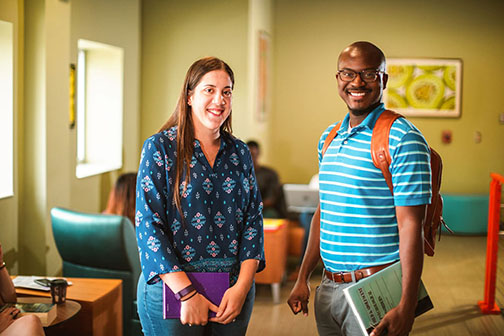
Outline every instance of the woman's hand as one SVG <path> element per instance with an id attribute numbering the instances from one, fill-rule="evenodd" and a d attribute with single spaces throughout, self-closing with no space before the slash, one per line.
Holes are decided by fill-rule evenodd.
<path id="1" fill-rule="evenodd" d="M 208 322 L 209 309 L 210 310 L 217 313 L 219 308 L 204 297 L 204 296 L 198 293 L 193 296 L 194 291 L 186 296 L 189 299 L 181 302 L 180 318 L 181 324 L 196 325 L 200 325 L 205 326 Z"/>
<path id="2" fill-rule="evenodd" d="M 210 321 L 219 323 L 223 324 L 227 324 L 234 321 L 234 320 L 240 313 L 250 288 L 247 289 L 243 287 L 238 286 L 238 283 L 226 290 L 226 291 L 220 304 L 216 317 L 210 318 Z"/>
<path id="3" fill-rule="evenodd" d="M 252 259 L 247 259 L 241 263 L 239 276 L 237 282 L 225 292 L 222 300 L 218 308 L 217 316 L 209 319 L 211 322 L 215 322 L 223 324 L 227 324 L 234 321 L 235 319 L 240 313 L 249 291 L 253 283 L 254 276 L 260 260 Z"/>
<path id="4" fill-rule="evenodd" d="M 15 303 L 17 300 L 15 288 L 13 283 L 9 275 L 7 268 L 4 266 L 0 271 L 0 305 L 7 303 Z M 2 246 L 0 243 L 0 265 L 3 265 L 4 260 L 4 256 Z"/>
<path id="5" fill-rule="evenodd" d="M 2 265 L 4 261 L 3 256 L 3 252 L 1 242 L 0 245 L 0 265 Z"/>
<path id="6" fill-rule="evenodd" d="M 5 309 L 0 313 L 0 333 L 1 333 L 11 325 L 14 321 L 20 311 L 16 308 L 14 307 L 10 307 Z"/>
<path id="7" fill-rule="evenodd" d="M 181 298 L 180 318 L 181 324 L 196 325 L 206 325 L 208 321 L 209 310 L 216 312 L 218 311 L 218 307 L 205 298 L 204 296 L 198 293 L 195 294 L 195 289 L 188 294 Z M 185 272 L 173 272 L 171 273 L 161 274 L 160 277 L 163 281 L 174 293 L 178 293 L 183 289 L 188 287 L 191 283 Z"/>

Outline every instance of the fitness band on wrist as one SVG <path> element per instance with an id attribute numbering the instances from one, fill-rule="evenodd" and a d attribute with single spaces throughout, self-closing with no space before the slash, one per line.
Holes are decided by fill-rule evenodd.
<path id="1" fill-rule="evenodd" d="M 180 301 L 182 297 L 186 296 L 187 295 L 193 291 L 195 290 L 192 284 L 189 285 L 178 292 L 174 294 L 175 298 Z"/>
<path id="2" fill-rule="evenodd" d="M 183 302 L 187 301 L 193 297 L 199 292 L 195 291 L 194 292 L 194 293 L 187 298 L 183 300 L 180 301 Z"/>

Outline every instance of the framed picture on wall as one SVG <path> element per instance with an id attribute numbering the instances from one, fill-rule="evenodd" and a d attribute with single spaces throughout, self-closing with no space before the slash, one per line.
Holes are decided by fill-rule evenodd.
<path id="1" fill-rule="evenodd" d="M 256 117 L 259 122 L 263 122 L 267 119 L 268 109 L 268 92 L 269 60 L 270 39 L 269 35 L 266 31 L 260 30 L 258 36 L 258 66 L 257 109 Z"/>
<path id="2" fill-rule="evenodd" d="M 384 100 L 386 108 L 393 110 L 406 116 L 421 117 L 459 117 L 461 113 L 462 75 L 462 59 L 417 59 L 387 58 L 387 72 L 389 76 L 386 90 L 384 92 Z"/>

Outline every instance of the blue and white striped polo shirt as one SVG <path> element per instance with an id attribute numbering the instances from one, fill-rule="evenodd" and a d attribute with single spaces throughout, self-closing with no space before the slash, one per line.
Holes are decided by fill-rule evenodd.
<path id="1" fill-rule="evenodd" d="M 326 137 L 336 123 L 330 126 L 322 135 L 318 145 L 319 161 L 319 177 L 321 214 L 320 219 L 320 253 L 326 269 L 334 272 L 355 270 L 388 263 L 399 259 L 399 239 L 397 221 L 395 213 L 395 206 L 412 206 L 430 203 L 431 191 L 430 151 L 424 138 L 418 129 L 404 118 L 397 119 L 392 126 L 389 138 L 389 144 L 392 161 L 390 167 L 394 189 L 394 197 L 390 192 L 382 173 L 372 162 L 370 146 L 373 127 L 378 117 L 384 110 L 383 103 L 367 116 L 363 122 L 349 130 L 349 114 L 344 119 L 337 136 L 332 142 L 322 159 L 321 151 Z"/>

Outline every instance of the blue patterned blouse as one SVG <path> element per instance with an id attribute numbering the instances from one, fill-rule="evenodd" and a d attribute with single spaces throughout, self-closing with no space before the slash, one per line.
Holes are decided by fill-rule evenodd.
<path id="1" fill-rule="evenodd" d="M 227 134 L 221 135 L 221 143 L 213 168 L 209 164 L 200 146 L 199 140 L 195 140 L 193 156 L 190 165 L 190 182 L 184 192 L 185 176 L 183 176 L 181 185 L 175 189 L 181 193 L 181 204 L 185 220 L 183 224 L 176 208 L 173 196 L 175 176 L 177 126 L 147 138 L 143 146 L 137 180 L 135 224 L 142 271 L 147 282 L 154 283 L 160 281 L 159 274 L 179 271 L 194 272 L 230 272 L 231 283 L 235 282 L 238 276 L 241 262 L 248 259 L 260 260 L 258 272 L 265 267 L 263 237 L 262 203 L 255 177 L 252 160 L 247 146 L 241 141 Z"/>

